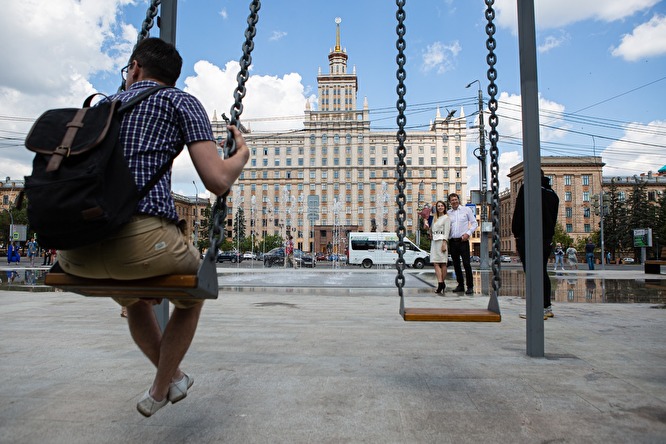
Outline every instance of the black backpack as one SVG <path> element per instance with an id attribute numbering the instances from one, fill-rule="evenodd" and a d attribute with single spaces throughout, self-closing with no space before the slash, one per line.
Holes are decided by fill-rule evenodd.
<path id="1" fill-rule="evenodd" d="M 25 177 L 25 193 L 28 199 L 27 212 L 31 230 L 35 232 L 41 247 L 65 250 L 77 248 L 100 241 L 114 234 L 135 214 L 138 203 L 150 190 L 169 168 L 173 160 L 169 160 L 142 189 L 138 190 L 133 176 L 125 159 L 119 138 L 122 115 L 138 103 L 166 86 L 156 86 L 145 90 L 125 103 L 116 100 L 102 102 L 90 108 L 95 93 L 85 100 L 82 108 L 53 109 L 42 114 L 33 125 L 26 139 L 25 146 L 35 153 L 32 175 Z M 17 205 L 21 205 L 22 195 Z"/>

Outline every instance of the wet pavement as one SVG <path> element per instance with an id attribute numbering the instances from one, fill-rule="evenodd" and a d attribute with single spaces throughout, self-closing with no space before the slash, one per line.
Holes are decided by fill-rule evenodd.
<path id="1" fill-rule="evenodd" d="M 647 276 L 640 270 L 574 272 L 551 276 L 562 293 L 554 304 L 555 317 L 544 322 L 545 358 L 526 357 L 526 322 L 517 315 L 526 308 L 524 298 L 517 294 L 501 295 L 502 323 L 405 323 L 399 316 L 393 270 L 247 270 L 220 268 L 220 299 L 206 303 L 196 337 L 182 366 L 196 380 L 187 398 L 176 405 L 168 405 L 151 418 L 143 418 L 134 407 L 152 381 L 152 367 L 132 342 L 118 306 L 107 298 L 86 298 L 69 293 L 8 290 L 4 271 L 0 299 L 0 442 L 14 443 L 220 443 L 474 443 L 479 442 L 666 443 L 666 311 L 662 302 L 639 302 L 636 298 L 658 294 L 666 276 Z M 406 292 L 411 304 L 477 308 L 485 307 L 488 298 L 480 294 L 485 274 L 477 272 L 476 294 L 439 297 L 431 293 L 435 275 L 428 269 L 408 271 Z M 606 303 L 610 292 L 621 293 L 624 283 L 632 292 L 631 303 Z M 504 278 L 504 291 L 519 287 L 520 270 Z M 16 282 L 10 285 L 38 288 L 42 286 Z M 574 286 L 573 299 L 569 299 L 569 286 Z"/>

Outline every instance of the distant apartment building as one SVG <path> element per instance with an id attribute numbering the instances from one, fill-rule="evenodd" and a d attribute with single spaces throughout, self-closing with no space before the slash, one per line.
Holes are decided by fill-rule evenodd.
<path id="1" fill-rule="evenodd" d="M 612 181 L 617 185 L 620 202 L 629 199 L 635 181 L 645 182 L 648 201 L 656 202 L 666 188 L 666 175 L 654 175 L 650 173 L 629 177 L 611 177 L 603 176 L 602 169 L 605 164 L 600 156 L 547 156 L 541 158 L 541 167 L 545 175 L 550 178 L 552 187 L 560 199 L 558 223 L 574 240 L 587 237 L 593 232 L 599 230 L 600 215 L 596 215 L 592 206 L 593 196 L 609 189 Z M 501 252 L 509 254 L 517 252 L 516 245 L 511 230 L 511 221 L 518 191 L 524 179 L 523 162 L 509 168 L 510 188 L 500 193 L 500 212 L 501 222 L 500 226 Z"/>
<path id="2" fill-rule="evenodd" d="M 325 251 L 328 244 L 333 243 L 334 250 L 343 251 L 348 231 L 396 231 L 396 131 L 372 131 L 368 103 L 365 99 L 362 108 L 357 108 L 358 79 L 355 68 L 350 71 L 347 64 L 348 56 L 340 44 L 340 28 L 337 24 L 335 45 L 328 55 L 329 71 L 324 74 L 319 69 L 317 110 L 313 110 L 307 102 L 304 112 L 303 130 L 268 134 L 250 132 L 244 135 L 251 151 L 250 160 L 228 198 L 227 238 L 231 238 L 234 214 L 241 206 L 249 228 L 257 237 L 292 234 L 298 247 L 310 251 Z M 443 118 L 438 110 L 427 130 L 407 130 L 406 151 L 406 227 L 408 234 L 413 234 L 417 225 L 417 210 L 427 202 L 444 199 L 452 192 L 467 196 L 466 120 L 462 109 L 458 118 L 451 113 Z M 225 122 L 214 117 L 212 124 L 218 141 L 226 138 Z"/>

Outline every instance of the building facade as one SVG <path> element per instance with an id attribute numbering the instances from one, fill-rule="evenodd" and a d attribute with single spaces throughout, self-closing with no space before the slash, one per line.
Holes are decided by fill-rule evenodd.
<path id="1" fill-rule="evenodd" d="M 304 113 L 303 130 L 273 135 L 246 133 L 245 137 L 251 152 L 250 160 L 228 198 L 227 237 L 231 237 L 233 214 L 241 207 L 259 239 L 268 235 L 293 236 L 298 248 L 308 251 L 324 252 L 328 243 L 333 242 L 335 251 L 344 251 L 348 231 L 395 231 L 397 143 L 396 131 L 375 131 L 371 129 L 370 112 L 367 100 L 357 109 L 358 78 L 355 69 L 348 70 L 348 55 L 340 44 L 340 26 L 337 22 L 335 47 L 328 54 L 328 73 L 318 73 L 318 101 L 316 111 L 307 102 Z M 459 117 L 442 117 L 438 109 L 434 119 L 427 130 L 407 131 L 405 162 L 407 166 L 405 195 L 406 227 L 408 234 L 413 234 L 417 225 L 417 212 L 425 203 L 443 199 L 452 192 L 467 196 L 466 120 L 462 109 Z M 226 123 L 215 118 L 212 123 L 217 140 L 226 140 Z"/>
<path id="2" fill-rule="evenodd" d="M 587 237 L 598 228 L 599 216 L 595 215 L 592 206 L 592 194 L 598 194 L 602 189 L 602 169 L 604 165 L 600 156 L 546 156 L 541 158 L 541 168 L 550 180 L 553 189 L 559 197 L 560 201 L 557 221 L 574 240 L 583 237 Z M 510 189 L 500 194 L 500 213 L 502 222 L 500 227 L 501 251 L 506 254 L 514 254 L 517 250 L 515 240 L 511 232 L 511 221 L 518 191 L 524 180 L 523 162 L 511 167 L 508 176 L 510 180 Z"/>
<path id="3" fill-rule="evenodd" d="M 600 216 L 595 213 L 593 206 L 594 195 L 608 191 L 613 181 L 617 185 L 619 201 L 628 200 L 636 181 L 645 182 L 648 201 L 656 203 L 666 188 L 666 176 L 649 173 L 631 177 L 604 177 L 602 171 L 604 164 L 600 156 L 549 156 L 541 158 L 541 167 L 545 175 L 550 178 L 552 187 L 560 199 L 558 215 L 558 222 L 567 234 L 575 240 L 588 237 L 591 233 L 599 230 Z M 501 249 L 503 254 L 513 254 L 517 251 L 515 240 L 511 232 L 511 221 L 518 191 L 524 179 L 523 162 L 511 167 L 508 175 L 511 187 L 500 194 L 500 212 L 501 222 L 500 227 Z"/>

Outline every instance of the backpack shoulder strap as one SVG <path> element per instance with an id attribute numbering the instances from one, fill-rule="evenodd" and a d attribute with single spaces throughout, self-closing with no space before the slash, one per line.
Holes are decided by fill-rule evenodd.
<path id="1" fill-rule="evenodd" d="M 122 103 L 117 112 L 121 114 L 130 110 L 136 105 L 161 89 L 172 88 L 171 86 L 161 85 L 157 85 L 146 89 L 142 91 L 127 101 Z"/>

